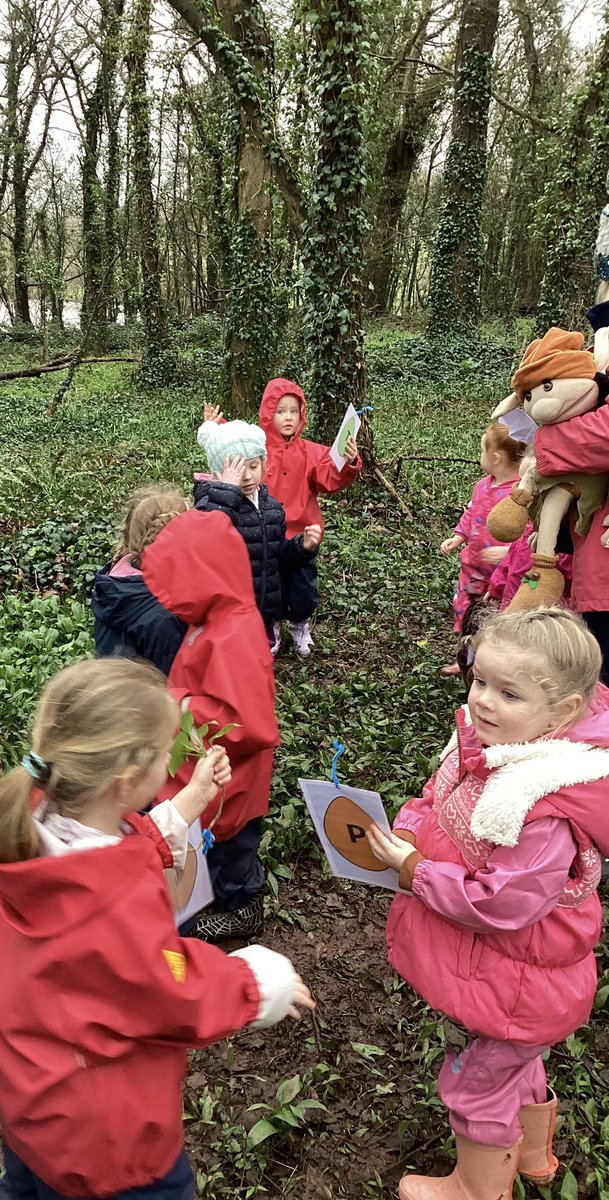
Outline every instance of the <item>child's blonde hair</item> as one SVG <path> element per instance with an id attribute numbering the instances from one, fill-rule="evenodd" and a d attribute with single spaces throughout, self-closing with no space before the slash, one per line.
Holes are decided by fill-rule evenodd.
<path id="1" fill-rule="evenodd" d="M 32 789 L 41 787 L 51 808 L 63 815 L 77 817 L 120 776 L 130 767 L 137 774 L 144 774 L 152 765 L 177 722 L 177 707 L 167 688 L 165 676 L 149 664 L 124 658 L 105 658 L 78 662 L 64 669 L 47 684 L 39 702 L 32 735 L 32 752 L 42 764 L 36 780 L 22 765 L 0 780 L 0 862 L 16 862 L 35 857 L 38 849 L 38 838 L 32 814 Z"/>
<path id="2" fill-rule="evenodd" d="M 128 555 L 135 566 L 139 566 L 144 549 L 152 544 L 165 525 L 176 516 L 189 508 L 188 502 L 181 489 L 172 485 L 156 484 L 139 490 L 132 499 L 127 512 L 121 543 L 117 549 L 115 560 Z"/>
<path id="3" fill-rule="evenodd" d="M 602 665 L 602 656 L 598 643 L 581 618 L 572 611 L 557 607 L 541 607 L 534 610 L 492 615 L 472 638 L 472 645 L 476 651 L 484 642 L 507 648 L 511 654 L 518 650 L 527 655 L 527 675 L 543 688 L 552 707 L 574 695 L 581 695 L 584 709 L 588 705 L 598 684 Z M 575 719 L 581 716 L 580 710 Z"/>
<path id="4" fill-rule="evenodd" d="M 528 449 L 527 444 L 511 437 L 509 429 L 504 423 L 497 421 L 489 425 L 484 432 L 487 447 L 492 451 L 498 451 L 506 455 L 510 463 L 518 464 Z"/>

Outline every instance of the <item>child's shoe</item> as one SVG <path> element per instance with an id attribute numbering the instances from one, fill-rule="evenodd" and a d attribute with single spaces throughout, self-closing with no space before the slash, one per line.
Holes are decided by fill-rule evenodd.
<path id="1" fill-rule="evenodd" d="M 306 657 L 310 656 L 313 640 L 311 634 L 308 620 L 297 623 L 293 622 L 289 622 L 289 630 L 294 644 L 298 653 L 301 657 Z"/>
<path id="2" fill-rule="evenodd" d="M 509 1148 L 497 1147 L 476 1143 L 457 1135 L 457 1165 L 450 1176 L 436 1177 L 408 1175 L 402 1178 L 399 1185 L 399 1200 L 512 1200 L 513 1194 L 512 1187 L 515 1178 L 521 1141 Z"/>
<path id="3" fill-rule="evenodd" d="M 269 638 L 269 644 L 272 656 L 276 657 L 280 648 L 281 642 L 281 623 L 276 621 L 268 632 Z"/>
<path id="4" fill-rule="evenodd" d="M 548 1088 L 548 1099 L 545 1103 L 526 1105 L 520 1109 L 520 1120 L 523 1130 L 523 1141 L 521 1146 L 518 1169 L 521 1175 L 540 1186 L 548 1186 L 553 1180 L 559 1165 L 558 1160 L 553 1152 L 553 1141 L 557 1111 L 557 1098 L 552 1090 Z"/>
<path id="5" fill-rule="evenodd" d="M 197 922 L 190 935 L 210 943 L 214 943 L 234 938 L 248 938 L 259 935 L 263 928 L 263 897 L 261 893 L 243 907 L 227 912 L 216 911 L 210 909 L 203 913 Z"/>

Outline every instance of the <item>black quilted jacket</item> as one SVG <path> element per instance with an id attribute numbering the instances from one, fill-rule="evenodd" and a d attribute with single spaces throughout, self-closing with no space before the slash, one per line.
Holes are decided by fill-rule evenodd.
<path id="1" fill-rule="evenodd" d="M 270 495 L 265 484 L 260 485 L 258 497 L 259 509 L 245 496 L 238 486 L 214 480 L 197 482 L 194 489 L 195 507 L 202 511 L 218 510 L 227 514 L 243 537 L 250 557 L 256 601 L 267 628 L 283 617 L 282 586 L 282 574 L 301 567 L 315 558 L 317 551 L 309 552 L 304 549 L 302 533 L 287 540 L 285 511 L 280 502 Z"/>

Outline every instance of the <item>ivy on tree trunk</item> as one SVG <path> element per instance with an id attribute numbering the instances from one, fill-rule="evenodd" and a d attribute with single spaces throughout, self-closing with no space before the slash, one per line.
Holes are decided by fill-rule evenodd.
<path id="1" fill-rule="evenodd" d="M 308 13 L 316 50 L 315 93 L 319 126 L 317 155 L 303 249 L 305 264 L 305 328 L 310 362 L 317 429 L 320 435 L 333 442 L 347 403 L 353 402 L 356 408 L 362 407 L 365 390 L 362 312 L 364 146 L 362 128 L 362 61 L 368 0 L 320 0 Z"/>
<path id="2" fill-rule="evenodd" d="M 482 263 L 481 213 L 486 176 L 487 156 L 486 144 L 491 90 L 491 63 L 498 22 L 499 0 L 464 0 L 460 22 L 455 70 L 455 87 L 451 141 L 445 168 L 443 205 L 434 248 L 430 289 L 430 328 L 438 333 L 450 326 L 475 323 L 479 315 L 479 300 Z"/>

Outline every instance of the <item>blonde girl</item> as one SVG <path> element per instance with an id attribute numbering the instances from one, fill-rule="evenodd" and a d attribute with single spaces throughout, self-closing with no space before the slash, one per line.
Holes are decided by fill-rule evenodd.
<path id="1" fill-rule="evenodd" d="M 485 476 L 475 486 L 470 501 L 452 535 L 441 543 L 441 552 L 446 555 L 461 548 L 461 560 L 458 587 L 453 603 L 455 615 L 454 631 L 460 636 L 472 633 L 473 610 L 478 601 L 485 595 L 492 573 L 508 552 L 509 546 L 498 543 L 491 535 L 487 527 L 487 518 L 492 508 L 502 499 L 509 496 L 513 485 L 519 478 L 519 464 L 526 450 L 526 444 L 512 438 L 506 425 L 498 421 L 488 426 L 482 437 L 480 463 Z M 458 675 L 460 667 L 455 661 L 440 669 L 443 676 Z"/>
<path id="2" fill-rule="evenodd" d="M 162 869 L 186 856 L 186 829 L 231 778 L 226 752 L 217 749 L 199 762 L 190 783 L 170 804 L 176 815 L 169 833 L 136 813 L 152 800 L 165 778 L 167 759 L 177 721 L 177 708 L 159 671 L 122 658 L 79 662 L 60 673 L 43 691 L 30 746 L 21 766 L 0 781 L 0 945 L 3 967 L 0 979 L 0 1124 L 5 1141 L 4 1156 L 11 1197 L 126 1196 L 194 1200 L 194 1181 L 183 1147 L 181 1084 L 189 1047 L 203 1047 L 249 1024 L 268 1025 L 313 1003 L 288 960 L 261 947 L 250 947 L 231 956 L 194 939 L 180 939 Z"/>
<path id="3" fill-rule="evenodd" d="M 448 1179 L 406 1174 L 399 1185 L 400 1200 L 510 1200 L 515 1173 L 544 1187 L 553 1180 L 558 1164 L 551 1147 L 558 1103 L 547 1085 L 543 1055 L 589 1019 L 598 979 L 594 951 L 602 929 L 602 909 L 597 892 L 603 855 L 609 852 L 609 692 L 598 684 L 601 661 L 598 645 L 579 617 L 565 609 L 546 609 L 494 616 L 474 639 L 475 656 L 469 706 L 458 713 L 457 730 L 440 767 L 418 798 L 404 805 L 388 838 L 374 828 L 369 836 L 376 856 L 399 871 L 399 890 L 386 927 L 390 958 L 395 968 L 430 1005 L 444 1015 L 445 1059 L 438 1084 L 457 1142 L 457 1166 Z"/>
<path id="4" fill-rule="evenodd" d="M 177 617 L 165 609 L 149 591 L 141 571 L 141 558 L 145 548 L 152 544 L 162 529 L 177 515 L 187 510 L 189 504 L 181 490 L 172 485 L 155 484 L 137 492 L 130 502 L 120 544 L 113 559 L 96 576 L 92 598 L 92 607 L 95 618 L 95 643 L 98 656 L 119 655 L 145 658 L 167 675 L 186 633 L 186 625 Z"/>

